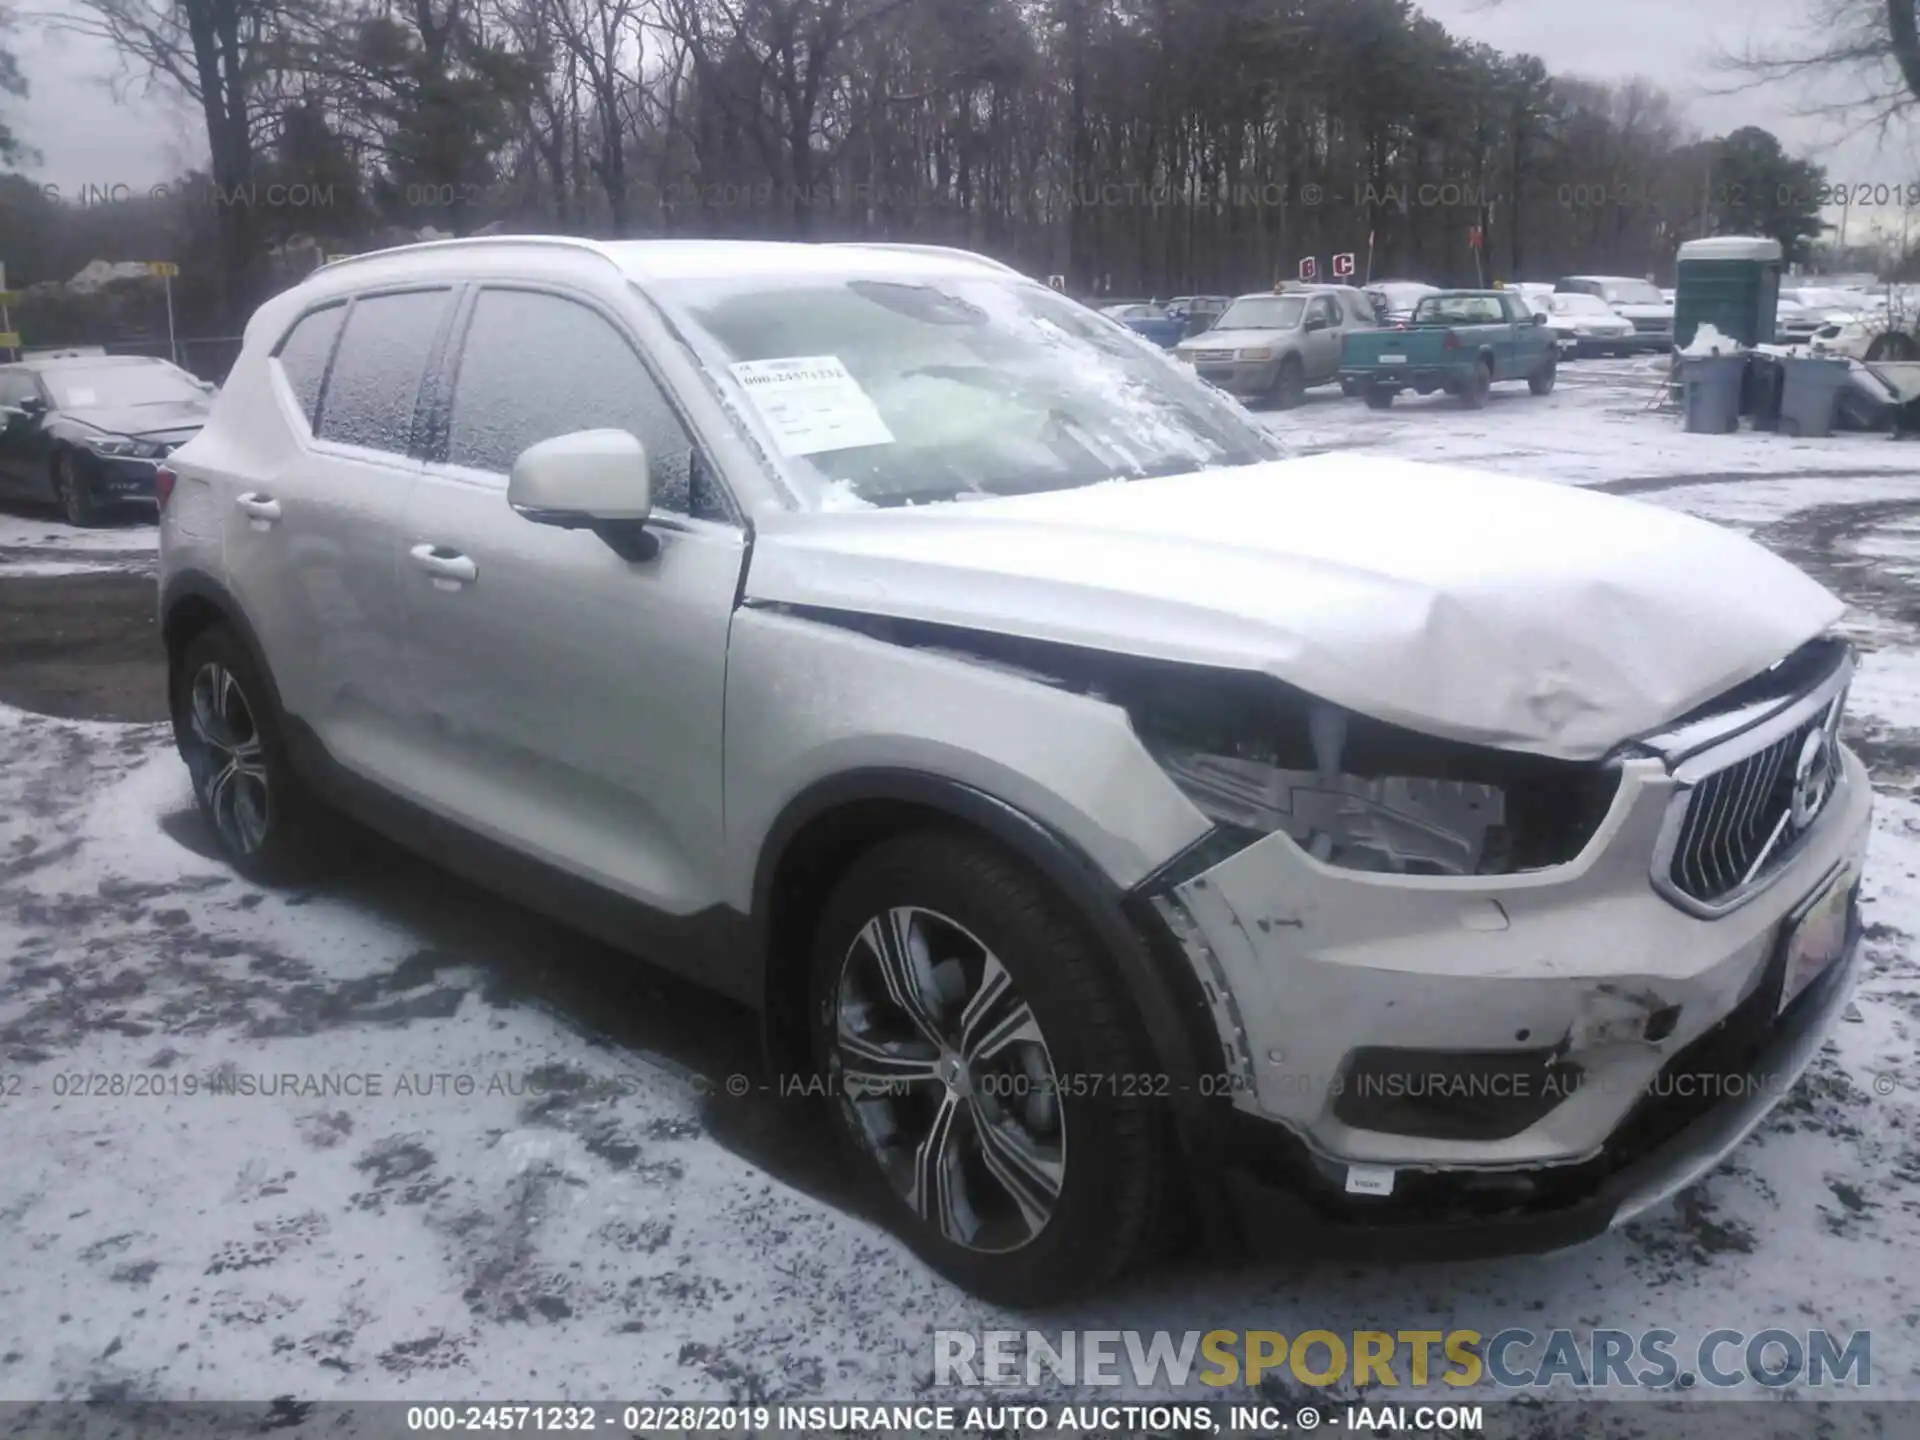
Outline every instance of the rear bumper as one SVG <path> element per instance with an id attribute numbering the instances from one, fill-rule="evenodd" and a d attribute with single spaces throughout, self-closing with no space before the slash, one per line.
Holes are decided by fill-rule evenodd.
<path id="1" fill-rule="evenodd" d="M 1427 393 L 1452 387 L 1458 384 L 1465 374 L 1461 367 L 1450 365 L 1403 365 L 1341 369 L 1339 376 L 1343 388 L 1351 386 L 1357 393 L 1372 388 L 1400 390 L 1412 388 Z"/>

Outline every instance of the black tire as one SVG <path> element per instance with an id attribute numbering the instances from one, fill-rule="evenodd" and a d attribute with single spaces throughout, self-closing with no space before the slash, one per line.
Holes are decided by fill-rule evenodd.
<path id="1" fill-rule="evenodd" d="M 293 770 L 270 691 L 246 647 L 229 627 L 218 623 L 197 633 L 174 659 L 169 672 L 170 709 L 177 748 L 188 767 L 199 811 L 231 865 L 247 879 L 274 886 L 316 879 L 332 856 L 333 819 Z"/>
<path id="2" fill-rule="evenodd" d="M 1305 401 L 1306 391 L 1303 365 L 1298 356 L 1288 355 L 1281 360 L 1269 398 L 1270 407 L 1277 410 L 1292 410 Z"/>
<path id="3" fill-rule="evenodd" d="M 813 1046 L 842 1137 L 860 1168 L 876 1185 L 901 1236 L 929 1266 L 977 1297 L 1009 1307 L 1049 1304 L 1095 1289 L 1127 1270 L 1163 1225 L 1167 1168 L 1152 1096 L 1123 1081 L 1147 1073 L 1133 1017 L 1094 943 L 1062 900 L 1036 875 L 985 842 L 957 833 L 926 829 L 884 842 L 857 860 L 836 884 L 816 932 L 811 962 Z M 876 1095 L 848 1071 L 848 1056 L 869 1061 L 865 1074 L 888 1077 L 889 1087 Z M 917 1021 L 897 999 L 903 982 L 922 1000 Z M 947 1182 L 929 1186 L 932 1155 Z M 1033 1023 L 1031 1038 L 1015 1023 L 1023 1012 Z M 889 950 L 898 962 L 890 971 L 880 959 Z M 1015 1172 L 1007 1155 L 1027 1157 Z"/>
<path id="4" fill-rule="evenodd" d="M 1367 407 L 1376 410 L 1387 410 L 1393 406 L 1397 392 L 1383 386 L 1369 386 L 1362 393 Z"/>
<path id="5" fill-rule="evenodd" d="M 62 450 L 53 455 L 52 476 L 55 494 L 66 522 L 77 528 L 89 528 L 96 524 L 99 512 L 90 487 L 70 451 Z"/>
<path id="6" fill-rule="evenodd" d="M 1470 409 L 1481 409 L 1486 404 L 1492 381 L 1491 366 L 1483 359 L 1475 363 L 1470 375 L 1462 385 L 1460 396 L 1463 406 Z"/>
<path id="7" fill-rule="evenodd" d="M 1528 382 L 1531 393 L 1536 396 L 1545 396 L 1553 390 L 1557 376 L 1557 358 L 1549 354 L 1542 364 L 1529 378 Z"/>

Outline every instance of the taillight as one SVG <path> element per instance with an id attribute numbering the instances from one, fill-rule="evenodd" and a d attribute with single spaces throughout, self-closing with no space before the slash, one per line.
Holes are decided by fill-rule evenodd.
<path id="1" fill-rule="evenodd" d="M 161 466 L 156 468 L 154 480 L 154 491 L 159 511 L 164 511 L 169 501 L 177 479 L 176 473 L 169 467 Z"/>

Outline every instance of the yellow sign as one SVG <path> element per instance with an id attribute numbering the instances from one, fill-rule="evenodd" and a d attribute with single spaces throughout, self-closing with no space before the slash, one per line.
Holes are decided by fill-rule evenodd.
<path id="1" fill-rule="evenodd" d="M 0 290 L 0 304 L 8 305 L 20 303 L 23 297 L 23 292 Z"/>
<path id="2" fill-rule="evenodd" d="M 152 262 L 147 267 L 149 275 L 156 277 L 177 278 L 180 272 L 178 265 L 172 262 Z"/>
<path id="3" fill-rule="evenodd" d="M 21 338 L 18 332 L 0 332 L 0 349 L 19 349 L 21 344 Z"/>

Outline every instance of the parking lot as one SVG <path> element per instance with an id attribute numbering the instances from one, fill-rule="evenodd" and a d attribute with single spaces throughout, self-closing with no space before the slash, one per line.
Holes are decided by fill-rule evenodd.
<path id="1" fill-rule="evenodd" d="M 10 514 L 0 526 L 0 1086 L 0 1216 L 17 1236 L 0 1295 L 0 1398 L 320 1396 L 520 1398 L 612 1393 L 757 1401 L 911 1395 L 929 1384 L 934 1329 L 1024 1327 L 939 1282 L 861 1213 L 807 1104 L 775 1094 L 756 1069 L 752 1018 L 368 840 L 358 864 L 313 892 L 266 892 L 213 860 L 168 735 L 153 612 L 154 529 L 139 522 L 79 533 L 46 516 Z M 1327 390 L 1267 422 L 1304 452 L 1343 449 L 1496 469 L 1635 496 L 1746 530 L 1842 595 L 1862 658 L 1848 729 L 1880 796 L 1866 885 L 1868 973 L 1847 1023 L 1792 1097 L 1722 1170 L 1666 1208 L 1584 1249 L 1542 1259 L 1341 1268 L 1182 1262 L 1043 1322 L 1048 1328 L 1350 1330 L 1594 1326 L 1700 1333 L 1756 1322 L 1872 1331 L 1876 1392 L 1920 1398 L 1908 1258 L 1920 1241 L 1920 975 L 1912 940 L 1920 931 L 1920 450 L 1879 437 L 1693 436 L 1652 408 L 1658 372 L 1636 361 L 1570 363 L 1550 397 L 1504 386 L 1476 413 L 1440 396 L 1377 413 Z"/>

